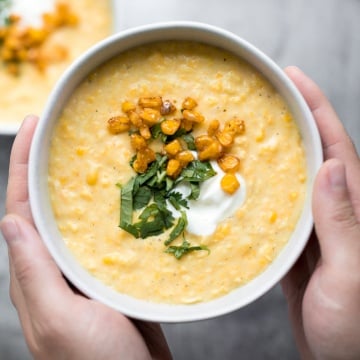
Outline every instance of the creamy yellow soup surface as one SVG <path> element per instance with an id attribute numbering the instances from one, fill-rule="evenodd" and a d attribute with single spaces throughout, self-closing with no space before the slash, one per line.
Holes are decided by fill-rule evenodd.
<path id="1" fill-rule="evenodd" d="M 8 65 L 2 61 L 0 63 L 0 89 L 1 93 L 0 102 L 0 122 L 8 124 L 20 124 L 26 114 L 31 113 L 40 115 L 43 109 L 46 100 L 54 85 L 60 76 L 71 62 L 92 45 L 111 34 L 113 27 L 113 23 L 111 13 L 111 1 L 85 0 L 70 1 L 68 0 L 62 0 L 58 3 L 67 4 L 72 13 L 77 17 L 78 23 L 74 26 L 65 26 L 60 28 L 53 32 L 47 40 L 42 49 L 51 59 L 55 55 L 53 50 L 64 49 L 66 52 L 66 57 L 60 61 L 50 61 L 42 72 L 30 62 L 25 62 L 19 66 L 19 73 L 15 75 L 8 71 Z"/>
<path id="2" fill-rule="evenodd" d="M 189 42 L 160 42 L 132 50 L 120 55 L 96 70 L 78 87 L 66 106 L 53 135 L 49 167 L 49 186 L 53 208 L 59 228 L 68 247 L 80 263 L 96 278 L 120 292 L 148 301 L 176 304 L 186 304 L 209 301 L 245 284 L 258 275 L 274 260 L 291 236 L 301 212 L 305 195 L 306 169 L 304 150 L 299 132 L 283 99 L 265 79 L 250 66 L 227 52 L 201 44 Z M 204 130 L 209 121 L 216 119 L 223 121 L 235 116 L 245 120 L 246 132 L 237 137 L 231 151 L 241 160 L 239 172 L 246 182 L 247 192 L 245 203 L 230 217 L 221 223 L 212 236 L 195 236 L 185 232 L 186 239 L 194 245 L 206 245 L 211 253 L 204 251 L 192 252 L 179 260 L 164 252 L 164 237 L 156 236 L 145 239 L 136 239 L 118 227 L 119 221 L 120 198 L 117 183 L 125 184 L 135 173 L 128 164 L 133 154 L 127 133 L 116 135 L 109 133 L 106 125 L 108 119 L 121 113 L 121 103 L 125 100 L 136 102 L 139 97 L 159 95 L 179 105 L 188 96 L 198 100 L 198 111 L 205 116 Z M 177 239 L 173 244 L 180 244 L 183 239 Z"/>

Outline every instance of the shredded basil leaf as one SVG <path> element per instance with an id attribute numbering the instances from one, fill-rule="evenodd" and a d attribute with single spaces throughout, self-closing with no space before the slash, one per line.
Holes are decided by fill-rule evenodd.
<path id="1" fill-rule="evenodd" d="M 187 145 L 188 149 L 194 151 L 196 150 L 195 141 L 194 137 L 189 133 L 182 135 L 182 138 Z"/>
<path id="2" fill-rule="evenodd" d="M 120 227 L 123 227 L 123 225 L 130 224 L 132 223 L 133 211 L 133 194 L 134 182 L 134 178 L 131 178 L 128 183 L 121 187 L 121 197 L 120 218 Z"/>
<path id="3" fill-rule="evenodd" d="M 167 246 L 171 243 L 177 238 L 185 231 L 187 224 L 187 220 L 186 213 L 182 211 L 181 214 L 181 216 L 178 221 L 176 225 L 173 229 L 169 235 L 169 237 L 165 242 L 164 244 Z"/>
<path id="4" fill-rule="evenodd" d="M 190 162 L 188 166 L 184 169 L 182 171 L 180 175 L 176 180 L 176 184 L 177 183 L 184 181 L 199 183 L 204 181 L 216 175 L 216 173 L 209 162 L 203 162 L 199 160 L 195 160 L 191 162 Z"/>
<path id="5" fill-rule="evenodd" d="M 171 192 L 169 195 L 168 199 L 169 201 L 176 210 L 180 211 L 181 207 L 183 207 L 189 209 L 187 200 L 183 198 L 183 196 L 181 193 L 177 192 Z"/>
<path id="6" fill-rule="evenodd" d="M 143 208 L 148 205 L 152 197 L 152 192 L 150 188 L 146 186 L 142 186 L 134 193 L 133 200 L 133 206 L 134 210 L 138 210 Z"/>
<path id="7" fill-rule="evenodd" d="M 205 246 L 204 245 L 192 246 L 191 245 L 188 241 L 184 240 L 182 244 L 178 246 L 170 246 L 164 251 L 167 253 L 174 255 L 176 259 L 180 260 L 183 256 L 191 252 L 196 251 L 206 251 L 210 254 L 210 250 Z"/>

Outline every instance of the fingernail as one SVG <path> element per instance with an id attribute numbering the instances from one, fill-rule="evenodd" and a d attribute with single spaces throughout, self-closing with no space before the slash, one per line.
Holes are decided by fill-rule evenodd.
<path id="1" fill-rule="evenodd" d="M 2 221 L 0 223 L 0 229 L 6 242 L 9 244 L 13 242 L 18 240 L 20 238 L 19 234 L 20 234 L 17 222 L 16 221 L 13 217 L 8 215 L 4 217 Z"/>
<path id="2" fill-rule="evenodd" d="M 346 187 L 346 180 L 345 167 L 343 163 L 339 161 L 335 161 L 333 160 L 328 168 L 330 184 L 332 188 L 342 188 Z"/>

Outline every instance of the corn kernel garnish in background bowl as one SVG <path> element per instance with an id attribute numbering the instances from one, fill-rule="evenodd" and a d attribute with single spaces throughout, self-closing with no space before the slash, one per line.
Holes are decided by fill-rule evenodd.
<path id="1" fill-rule="evenodd" d="M 73 60 L 89 47 L 112 33 L 113 29 L 113 22 L 111 13 L 112 1 L 106 1 L 82 0 L 74 2 L 66 0 L 40 0 L 31 2 L 27 0 L 0 0 L 0 88 L 4 89 L 0 101 L 0 134 L 15 134 L 24 116 L 28 113 L 40 114 L 46 101 L 47 97 L 55 83 L 66 68 Z"/>
<path id="2" fill-rule="evenodd" d="M 29 191 L 35 223 L 49 250 L 66 277 L 85 294 L 135 318 L 164 322 L 194 321 L 221 315 L 240 308 L 257 299 L 278 282 L 292 266 L 305 246 L 312 227 L 311 194 L 313 180 L 322 160 L 321 146 L 318 133 L 310 111 L 296 88 L 277 65 L 246 41 L 222 29 L 199 23 L 176 22 L 149 25 L 117 34 L 91 48 L 72 65 L 52 92 L 36 132 L 30 156 Z"/>

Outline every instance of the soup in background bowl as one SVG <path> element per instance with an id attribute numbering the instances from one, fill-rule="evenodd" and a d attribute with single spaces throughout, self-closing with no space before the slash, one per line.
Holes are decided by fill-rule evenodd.
<path id="1" fill-rule="evenodd" d="M 0 87 L 2 95 L 0 99 L 0 134 L 15 135 L 25 114 L 29 112 L 38 114 L 42 112 L 48 96 L 56 82 L 70 63 L 91 46 L 113 33 L 114 27 L 112 12 L 114 5 L 112 1 L 80 0 L 76 1 L 62 0 L 39 0 L 31 3 L 26 0 L 18 0 L 10 2 L 4 1 L 0 8 Z"/>
<path id="2" fill-rule="evenodd" d="M 224 30 L 200 23 L 176 22 L 149 25 L 119 33 L 98 44 L 81 57 L 63 76 L 51 95 L 35 134 L 30 156 L 29 188 L 31 205 L 36 225 L 50 252 L 66 277 L 85 294 L 135 318 L 165 322 L 191 321 L 213 317 L 238 309 L 261 296 L 284 276 L 302 252 L 312 228 L 311 207 L 311 192 L 313 180 L 322 160 L 319 136 L 311 114 L 303 99 L 286 75 L 267 57 L 247 42 Z"/>

